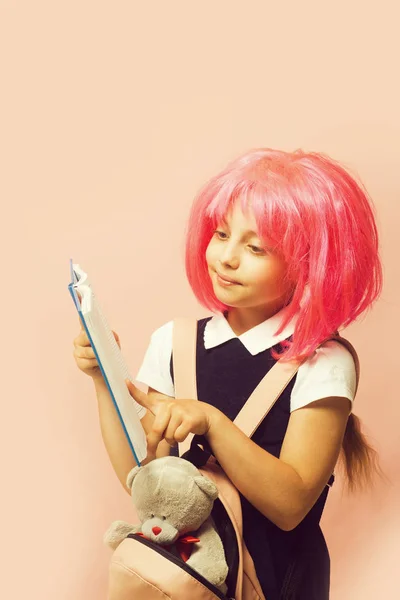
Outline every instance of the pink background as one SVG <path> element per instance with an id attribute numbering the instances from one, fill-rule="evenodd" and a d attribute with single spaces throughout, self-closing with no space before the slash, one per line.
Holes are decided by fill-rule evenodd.
<path id="1" fill-rule="evenodd" d="M 379 452 L 392 485 L 379 485 L 374 493 L 345 497 L 338 478 L 328 502 L 322 522 L 332 557 L 332 600 L 388 598 L 398 586 L 399 525 L 399 402 L 394 377 L 398 372 L 399 251 L 400 93 L 398 82 L 398 9 L 395 1 L 323 3 L 309 0 L 288 3 L 213 1 L 191 2 L 79 1 L 57 2 L 0 0 L 0 145 L 2 221 L 2 413 L 1 426 L 2 490 L 2 597 L 69 600 L 105 599 L 108 562 L 112 551 L 102 545 L 102 535 L 112 520 L 134 518 L 130 500 L 115 477 L 102 443 L 92 382 L 77 369 L 71 352 L 80 325 L 68 292 L 70 256 L 90 273 L 93 286 L 113 329 L 120 334 L 124 355 L 135 378 L 152 330 L 178 315 L 207 315 L 197 304 L 186 281 L 183 268 L 183 228 L 193 196 L 204 181 L 240 153 L 257 146 L 324 151 L 343 162 L 363 180 L 376 203 L 385 275 L 384 294 L 371 312 L 345 332 L 359 351 L 363 376 L 354 409 Z"/>

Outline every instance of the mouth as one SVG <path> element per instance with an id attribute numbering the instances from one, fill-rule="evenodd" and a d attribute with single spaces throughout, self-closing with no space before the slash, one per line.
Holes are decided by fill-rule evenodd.
<path id="1" fill-rule="evenodd" d="M 235 285 L 241 285 L 240 283 L 232 279 L 221 275 L 216 271 L 215 270 L 217 277 L 217 281 L 222 285 L 228 286 Z"/>

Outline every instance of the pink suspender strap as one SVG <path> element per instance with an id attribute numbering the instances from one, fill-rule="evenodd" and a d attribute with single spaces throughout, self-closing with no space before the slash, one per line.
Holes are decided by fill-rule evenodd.
<path id="1" fill-rule="evenodd" d="M 253 437 L 252 436 L 256 430 L 296 373 L 298 369 L 306 359 L 301 361 L 285 363 L 277 361 L 255 389 L 233 422 L 249 437 Z M 358 386 L 360 366 L 357 354 L 353 346 L 347 340 L 337 334 L 330 337 L 326 340 L 336 340 L 346 346 L 352 354 L 355 362 L 357 376 L 356 387 L 356 391 Z"/>
<path id="2" fill-rule="evenodd" d="M 248 437 L 252 436 L 296 373 L 301 363 L 300 362 L 282 363 L 277 361 L 256 387 L 234 420 L 235 425 L 243 431 Z"/>
<path id="3" fill-rule="evenodd" d="M 197 320 L 193 318 L 176 318 L 173 323 L 173 353 L 172 351 L 175 395 L 175 399 L 198 399 L 197 394 L 196 361 L 197 325 Z"/>

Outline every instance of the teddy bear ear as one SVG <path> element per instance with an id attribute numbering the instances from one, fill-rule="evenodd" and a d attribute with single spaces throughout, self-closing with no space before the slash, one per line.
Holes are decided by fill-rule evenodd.
<path id="1" fill-rule="evenodd" d="M 126 484 L 129 489 L 131 489 L 133 481 L 139 471 L 142 467 L 141 467 L 137 465 L 130 471 L 127 477 Z"/>
<path id="2" fill-rule="evenodd" d="M 212 481 L 206 477 L 202 476 L 197 476 L 193 478 L 197 485 L 211 500 L 215 500 L 218 496 L 218 489 L 216 485 Z"/>

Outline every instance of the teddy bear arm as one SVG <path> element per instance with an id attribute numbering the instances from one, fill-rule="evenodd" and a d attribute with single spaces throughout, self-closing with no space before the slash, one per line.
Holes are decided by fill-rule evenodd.
<path id="1" fill-rule="evenodd" d="M 220 537 L 214 528 L 209 518 L 199 529 L 195 535 L 201 540 L 195 545 L 193 551 L 187 563 L 214 585 L 218 587 L 224 584 L 228 573 L 228 566 L 226 562 L 224 549 Z"/>
<path id="2" fill-rule="evenodd" d="M 114 521 L 110 526 L 106 532 L 103 538 L 104 543 L 113 549 L 116 549 L 123 540 L 131 533 L 136 533 L 141 531 L 141 525 L 133 525 L 123 521 Z"/>

